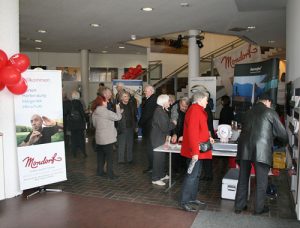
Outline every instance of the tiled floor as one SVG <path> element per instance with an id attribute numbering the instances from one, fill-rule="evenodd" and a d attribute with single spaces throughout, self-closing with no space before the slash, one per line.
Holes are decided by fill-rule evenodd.
<path id="1" fill-rule="evenodd" d="M 116 151 L 114 151 L 115 158 L 114 161 L 114 169 L 116 174 L 120 176 L 118 180 L 111 180 L 102 177 L 96 176 L 96 154 L 92 149 L 90 143 L 87 144 L 88 152 L 88 157 L 78 156 L 74 159 L 70 153 L 66 152 L 67 158 L 67 181 L 52 185 L 53 188 L 60 188 L 64 191 L 78 194 L 88 196 L 100 197 L 125 201 L 167 206 L 172 207 L 178 207 L 178 201 L 182 180 L 182 176 L 175 177 L 176 183 L 170 191 L 165 192 L 165 187 L 159 187 L 151 185 L 151 176 L 142 172 L 146 167 L 146 153 L 143 141 L 136 139 L 134 149 L 134 160 L 133 164 L 117 164 Z M 214 177 L 213 181 L 200 181 L 199 195 L 199 199 L 206 202 L 206 205 L 201 207 L 200 210 L 232 212 L 234 203 L 232 200 L 227 200 L 221 199 L 221 193 L 222 179 L 226 171 L 223 160 L 227 158 L 216 157 L 213 159 L 214 171 Z M 283 218 L 295 219 L 294 205 L 288 187 L 287 175 L 285 171 L 282 171 L 279 177 L 272 177 L 273 183 L 277 186 L 279 197 L 274 200 L 269 200 L 270 212 L 264 216 Z M 249 210 L 242 213 L 249 214 L 253 212 L 253 198 L 254 194 L 251 190 L 251 196 L 248 205 Z M 253 179 L 251 184 L 253 189 L 254 182 Z"/>

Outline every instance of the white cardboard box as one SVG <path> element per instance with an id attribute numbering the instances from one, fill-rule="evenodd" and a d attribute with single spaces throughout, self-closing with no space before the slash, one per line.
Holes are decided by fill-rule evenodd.
<path id="1" fill-rule="evenodd" d="M 226 174 L 222 180 L 222 189 L 221 198 L 235 200 L 236 193 L 237 189 L 238 178 L 239 174 L 239 169 L 237 169 L 231 168 Z"/>

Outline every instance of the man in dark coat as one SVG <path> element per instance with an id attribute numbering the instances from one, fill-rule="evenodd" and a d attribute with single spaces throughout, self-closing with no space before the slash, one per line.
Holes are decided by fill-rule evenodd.
<path id="1" fill-rule="evenodd" d="M 231 125 L 233 120 L 234 120 L 234 113 L 232 107 L 230 105 L 230 97 L 226 95 L 225 95 L 221 97 L 221 103 L 223 107 L 220 113 L 219 124 L 219 125 L 224 124 L 226 124 Z"/>
<path id="2" fill-rule="evenodd" d="M 155 94 L 153 93 L 155 92 L 154 88 L 150 85 L 146 85 L 144 89 L 144 95 L 145 93 L 146 100 L 143 106 L 142 107 L 142 112 L 141 117 L 138 124 L 142 129 L 143 137 L 145 139 L 146 143 L 146 147 L 148 159 L 148 168 L 142 172 L 144 172 L 144 173 L 153 171 L 152 170 L 153 160 L 153 150 L 151 142 L 150 135 L 152 127 L 152 121 L 154 110 L 156 109 L 157 103 L 157 98 Z"/>
<path id="3" fill-rule="evenodd" d="M 212 138 L 216 139 L 217 137 L 214 130 L 213 123 L 213 116 L 212 111 L 213 105 L 211 97 L 210 99 L 210 94 L 208 90 L 207 92 L 209 95 L 208 103 L 205 109 L 208 118 L 207 119 L 207 123 L 210 134 Z M 213 180 L 213 163 L 212 159 L 207 159 L 203 160 L 203 174 L 201 178 L 200 179 L 202 180 L 209 181 Z"/>
<path id="4" fill-rule="evenodd" d="M 179 101 L 174 104 L 171 110 L 171 120 L 176 122 L 176 126 L 171 132 L 171 137 L 172 135 L 171 142 L 174 143 L 181 143 L 183 138 L 183 131 L 185 115 L 190 103 L 190 101 L 188 97 L 181 97 Z M 182 156 L 179 154 L 173 154 L 172 157 L 172 166 L 173 170 L 175 173 L 179 173 L 186 170 L 186 159 Z"/>
<path id="5" fill-rule="evenodd" d="M 274 139 L 277 138 L 285 143 L 286 143 L 288 138 L 286 131 L 277 114 L 271 107 L 272 100 L 270 98 L 267 94 L 263 94 L 259 99 L 258 103 L 250 110 L 245 113 L 245 117 L 242 123 L 242 131 L 238 141 L 237 161 L 240 166 L 239 178 L 235 202 L 235 213 L 239 213 L 243 210 L 247 210 L 247 200 L 249 179 L 251 167 L 251 163 L 254 163 L 256 174 L 256 193 L 254 214 L 268 213 L 269 209 L 265 204 L 266 191 L 268 183 L 268 176 L 269 170 L 272 164 L 272 148 Z"/>

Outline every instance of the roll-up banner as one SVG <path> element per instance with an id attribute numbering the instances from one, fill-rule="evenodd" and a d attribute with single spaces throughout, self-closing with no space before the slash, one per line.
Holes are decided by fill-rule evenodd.
<path id="1" fill-rule="evenodd" d="M 234 73 L 235 65 L 238 64 L 250 63 L 254 62 L 258 62 L 262 60 L 260 47 L 258 46 L 247 43 L 246 43 L 242 45 L 229 51 L 222 55 L 215 58 L 214 60 L 214 64 L 216 67 L 221 77 L 222 83 L 222 84 L 225 88 L 227 95 L 231 96 L 232 92 L 232 78 L 234 77 Z"/>
<path id="2" fill-rule="evenodd" d="M 14 100 L 15 110 L 16 134 L 19 172 L 20 186 L 22 190 L 46 185 L 66 180 L 66 166 L 64 146 L 63 125 L 62 94 L 61 71 L 53 70 L 28 70 L 21 75 L 27 80 L 28 86 L 27 92 L 19 96 L 15 96 Z"/>
<path id="3" fill-rule="evenodd" d="M 209 101 L 209 103 L 212 107 L 211 108 L 214 113 L 216 109 L 216 77 L 214 76 L 210 76 L 208 77 L 194 77 L 190 79 L 189 84 L 189 96 L 192 96 L 193 92 L 193 91 L 197 91 L 197 87 L 199 86 L 203 86 L 209 91 L 211 100 L 212 100 L 212 105 Z"/>
<path id="4" fill-rule="evenodd" d="M 233 87 L 232 105 L 235 110 L 237 114 L 237 119 L 239 123 L 241 116 L 238 114 L 241 114 L 248 110 L 253 104 L 257 102 L 258 98 L 263 94 L 268 94 L 274 102 L 273 101 L 273 105 L 275 105 L 277 94 L 279 70 L 279 59 L 271 59 L 269 60 L 255 63 L 243 64 L 239 64 L 235 65 Z"/>

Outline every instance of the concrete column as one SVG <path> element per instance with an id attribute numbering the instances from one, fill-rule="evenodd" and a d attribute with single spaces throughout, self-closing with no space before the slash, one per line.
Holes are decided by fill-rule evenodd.
<path id="1" fill-rule="evenodd" d="M 189 30 L 188 51 L 188 92 L 189 96 L 191 95 L 190 92 L 190 84 L 191 78 L 197 77 L 201 76 L 199 74 L 200 56 L 199 48 L 196 42 L 196 36 L 199 35 L 199 31 L 197 30 Z"/>
<path id="2" fill-rule="evenodd" d="M 3 134 L 3 153 L 0 152 L 0 156 L 3 156 L 4 162 L 4 193 L 4 198 L 11 198 L 18 195 L 22 193 L 19 186 L 18 167 L 17 162 L 16 133 L 14 111 L 14 95 L 5 88 L 4 90 L 0 91 L 0 130 Z M 19 0 L 0 0 L 0 48 L 10 57 L 14 54 L 19 53 Z"/>
<path id="3" fill-rule="evenodd" d="M 81 53 L 80 58 L 81 56 L 81 77 L 82 91 L 81 93 L 82 99 L 87 107 L 89 103 L 89 92 L 88 94 L 89 88 L 89 51 L 85 49 L 83 49 L 79 52 Z"/>
<path id="4" fill-rule="evenodd" d="M 300 78 L 299 74 L 300 70 L 299 58 L 300 48 L 300 29 L 299 25 L 300 17 L 299 11 L 300 11 L 300 0 L 288 0 L 286 10 L 286 57 L 287 61 L 286 72 L 286 81 L 293 81 Z M 297 203 L 295 207 L 296 212 L 298 220 L 300 220 L 300 167 L 297 168 L 298 181 L 297 185 L 298 191 L 296 191 L 298 195 L 296 197 Z"/>
<path id="5" fill-rule="evenodd" d="M 289 0 L 288 2 L 287 0 L 286 17 L 286 48 L 287 70 L 287 80 L 285 81 L 292 81 L 299 77 L 300 67 L 299 61 L 300 45 L 300 28 L 299 26 L 300 16 L 299 12 L 300 8 L 300 1 L 298 0 Z"/>
<path id="6" fill-rule="evenodd" d="M 151 48 L 149 47 L 147 49 L 147 62 L 148 66 L 147 66 L 149 69 L 149 63 L 151 60 Z M 150 74 L 148 71 L 147 76 L 147 80 L 146 84 L 150 84 L 151 80 L 150 82 Z M 151 40 L 150 42 L 149 40 L 149 45 L 150 45 Z"/>

